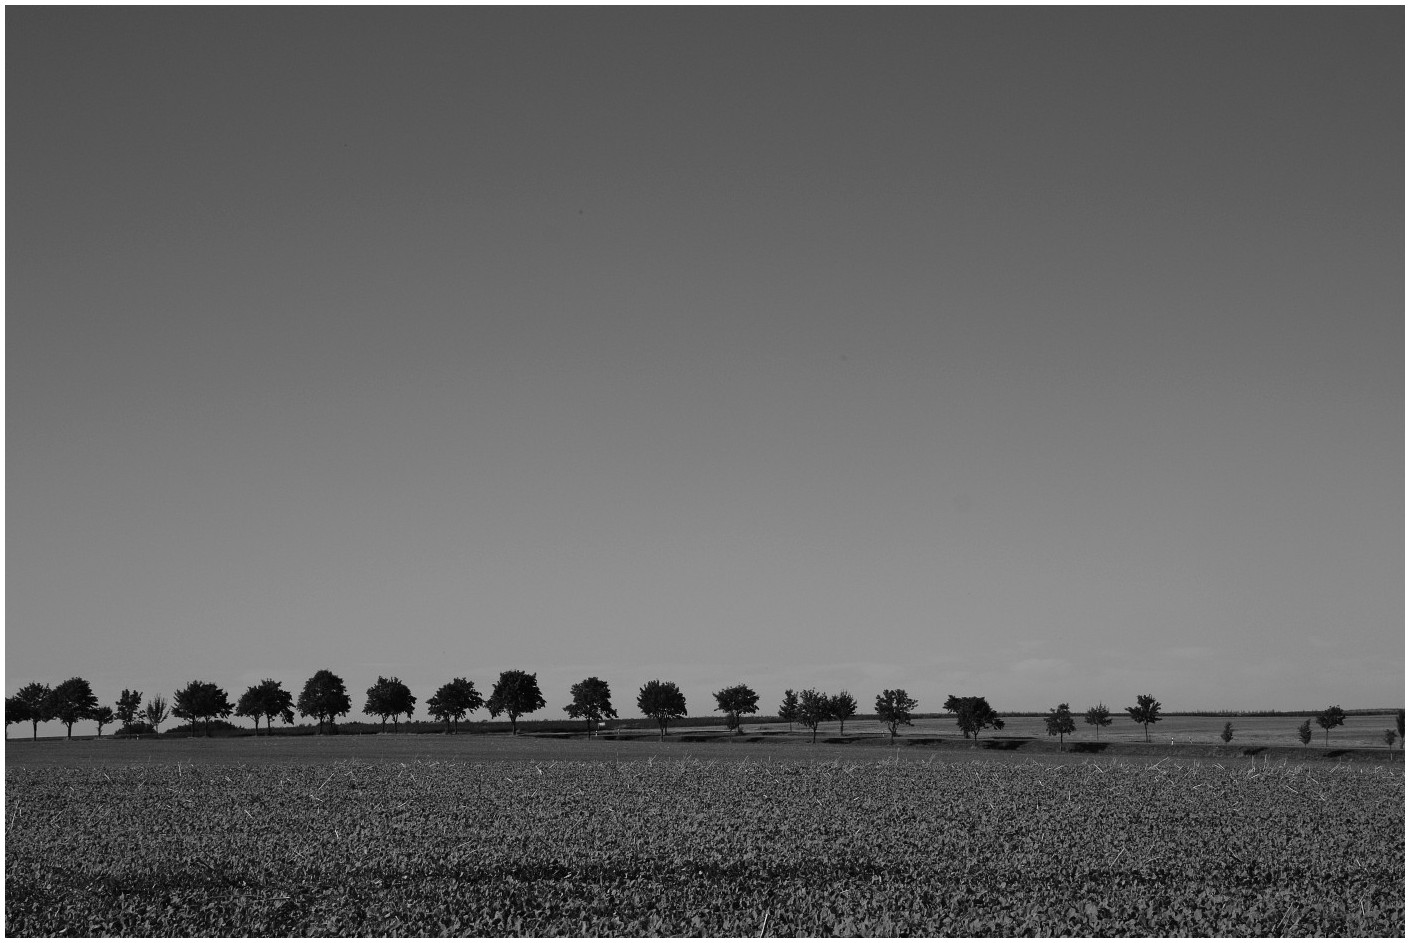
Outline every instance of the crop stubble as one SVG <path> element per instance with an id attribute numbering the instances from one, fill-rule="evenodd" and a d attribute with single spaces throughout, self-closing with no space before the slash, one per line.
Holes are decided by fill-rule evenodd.
<path id="1" fill-rule="evenodd" d="M 10 769 L 6 775 L 6 928 L 8 935 L 675 935 L 1311 935 L 1404 937 L 1404 779 L 1400 768 L 1152 763 L 715 762 L 655 758 L 628 762 L 358 762 L 294 766 L 172 766 Z"/>

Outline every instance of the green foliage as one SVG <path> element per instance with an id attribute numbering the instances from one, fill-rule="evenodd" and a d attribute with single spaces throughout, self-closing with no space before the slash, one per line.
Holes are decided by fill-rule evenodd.
<path id="1" fill-rule="evenodd" d="M 1231 721 L 1226 721 L 1226 722 L 1220 734 L 1220 737 L 1223 742 L 1227 744 L 1233 739 L 1234 729 Z"/>
<path id="2" fill-rule="evenodd" d="M 778 709 L 779 719 L 790 723 L 790 732 L 799 715 L 800 704 L 797 694 L 793 689 L 786 689 L 783 700 Z"/>
<path id="3" fill-rule="evenodd" d="M 572 702 L 564 708 L 570 717 L 585 719 L 590 735 L 595 733 L 599 722 L 604 718 L 617 718 L 617 713 L 611 703 L 610 687 L 607 682 L 593 676 L 571 686 L 570 691 Z"/>
<path id="4" fill-rule="evenodd" d="M 500 674 L 486 705 L 492 717 L 498 717 L 502 712 L 510 718 L 511 732 L 517 735 L 517 719 L 521 716 L 534 712 L 544 707 L 545 703 L 536 681 L 536 675 L 519 670 L 506 670 Z"/>
<path id="5" fill-rule="evenodd" d="M 280 717 L 286 725 L 292 724 L 294 719 L 292 694 L 283 688 L 281 683 L 271 679 L 264 679 L 259 684 L 250 686 L 237 702 L 234 712 L 237 716 L 253 718 L 256 731 L 258 733 L 260 717 L 266 718 L 266 733 L 271 728 L 274 717 Z"/>
<path id="6" fill-rule="evenodd" d="M 345 716 L 351 709 L 351 703 L 343 679 L 327 669 L 320 669 L 308 680 L 298 698 L 296 706 L 301 716 L 316 718 L 319 734 L 324 732 L 326 723 L 331 730 L 337 716 Z"/>
<path id="7" fill-rule="evenodd" d="M 410 938 L 429 937 L 803 937 L 1230 938 L 1405 938 L 1404 776 L 1399 769 L 1323 765 L 1069 764 L 962 762 L 707 762 L 654 757 L 654 762 L 342 762 L 264 767 L 171 763 L 86 769 L 6 767 L 5 926 L 9 938 L 102 937 Z"/>
<path id="8" fill-rule="evenodd" d="M 210 720 L 229 717 L 235 708 L 229 703 L 226 691 L 213 683 L 196 680 L 191 682 L 183 689 L 174 694 L 171 712 L 177 718 L 186 720 L 193 729 L 197 720 L 204 720 L 206 724 L 206 735 L 211 736 Z"/>
<path id="9" fill-rule="evenodd" d="M 1045 718 L 1046 731 L 1049 736 L 1055 735 L 1059 736 L 1061 750 L 1065 736 L 1075 731 L 1075 722 L 1068 703 L 1060 703 L 1057 708 L 1051 710 Z"/>
<path id="10" fill-rule="evenodd" d="M 737 734 L 742 733 L 739 716 L 756 714 L 758 710 L 758 695 L 750 686 L 742 683 L 727 687 L 713 694 L 719 710 L 726 714 L 728 727 Z"/>
<path id="11" fill-rule="evenodd" d="M 1318 726 L 1324 729 L 1325 744 L 1329 747 L 1329 737 L 1330 729 L 1345 724 L 1346 713 L 1337 705 L 1332 705 L 1315 715 L 1314 719 Z"/>
<path id="12" fill-rule="evenodd" d="M 1095 727 L 1097 737 L 1099 741 L 1101 728 L 1110 725 L 1112 721 L 1110 712 L 1102 702 L 1095 706 L 1088 708 L 1083 717 L 1084 722 Z"/>
<path id="13" fill-rule="evenodd" d="M 91 719 L 98 706 L 98 699 L 94 694 L 88 681 L 78 677 L 73 677 L 60 684 L 50 692 L 44 712 L 46 719 L 55 719 L 66 725 L 67 731 L 66 737 L 71 739 L 73 725 L 80 720 Z"/>
<path id="14" fill-rule="evenodd" d="M 918 706 L 918 701 L 909 697 L 905 689 L 885 689 L 875 700 L 875 711 L 879 719 L 888 729 L 893 740 L 897 737 L 898 726 L 903 725 L 912 726 L 911 716 Z"/>
<path id="15" fill-rule="evenodd" d="M 1137 706 L 1126 708 L 1128 714 L 1134 722 L 1142 724 L 1145 732 L 1145 739 L 1149 743 L 1149 725 L 1158 722 L 1162 719 L 1160 715 L 1161 704 L 1150 695 L 1144 694 L 1137 697 Z"/>
<path id="16" fill-rule="evenodd" d="M 1311 718 L 1305 720 L 1297 729 L 1298 738 L 1305 747 L 1309 744 L 1312 736 L 1311 723 Z"/>
<path id="17" fill-rule="evenodd" d="M 363 713 L 380 718 L 383 729 L 389 716 L 393 721 L 395 730 L 399 725 L 398 719 L 403 713 L 410 718 L 417 700 L 410 690 L 408 686 L 395 677 L 387 678 L 379 676 L 374 684 L 367 689 Z"/>
<path id="18" fill-rule="evenodd" d="M 642 686 L 638 693 L 637 705 L 643 716 L 655 719 L 660 728 L 660 738 L 664 740 L 669 720 L 686 717 L 686 702 L 683 694 L 674 682 L 663 682 L 657 679 L 653 679 Z"/>
<path id="19" fill-rule="evenodd" d="M 454 678 L 451 682 L 445 683 L 427 702 L 427 709 L 430 716 L 445 723 L 447 734 L 451 733 L 455 725 L 466 717 L 468 713 L 475 711 L 484 705 L 484 700 L 471 681 L 461 678 Z"/>
<path id="20" fill-rule="evenodd" d="M 950 694 L 942 707 L 955 715 L 957 725 L 966 739 L 972 737 L 978 741 L 981 730 L 988 726 L 998 730 L 1004 729 L 1005 724 L 983 696 L 956 697 Z"/>
<path id="21" fill-rule="evenodd" d="M 799 701 L 797 721 L 812 731 L 812 742 L 816 742 L 817 728 L 823 722 L 832 718 L 832 699 L 824 693 L 811 689 L 806 689 L 799 694 Z"/>

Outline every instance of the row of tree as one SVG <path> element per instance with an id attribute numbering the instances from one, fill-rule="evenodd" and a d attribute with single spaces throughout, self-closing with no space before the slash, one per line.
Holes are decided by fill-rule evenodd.
<path id="1" fill-rule="evenodd" d="M 353 709 L 343 678 L 324 668 L 308 679 L 297 699 L 277 681 L 268 678 L 248 688 L 233 705 L 224 689 L 211 682 L 195 680 L 174 694 L 170 703 L 158 694 L 143 704 L 141 692 L 124 689 L 113 708 L 99 703 L 86 679 L 74 677 L 54 687 L 35 682 L 23 686 L 5 705 L 6 725 L 31 721 L 35 740 L 39 722 L 57 720 L 66 725 L 70 739 L 74 722 L 85 719 L 97 722 L 100 737 L 104 726 L 120 721 L 126 729 L 148 729 L 155 734 L 170 716 L 194 725 L 201 720 L 209 737 L 211 722 L 233 715 L 252 719 L 257 733 L 262 718 L 268 732 L 275 718 L 292 725 L 295 712 L 315 720 L 320 732 Z M 427 712 L 451 733 L 470 714 L 484 706 L 492 717 L 507 716 L 516 735 L 518 718 L 540 710 L 546 705 L 534 674 L 519 670 L 502 671 L 487 700 L 466 678 L 455 678 L 440 687 L 426 702 Z M 787 690 L 777 710 L 778 719 L 810 729 L 815 743 L 820 724 L 837 720 L 840 734 L 859 708 L 856 700 L 847 690 L 831 696 L 813 689 Z M 562 709 L 572 718 L 584 720 L 590 735 L 616 716 L 609 684 L 594 676 L 570 686 L 571 702 Z M 398 727 L 401 716 L 412 717 L 417 701 L 408 686 L 395 677 L 381 677 L 367 690 L 362 712 Z M 687 716 L 685 696 L 674 682 L 653 680 L 640 687 L 636 704 L 642 715 L 657 721 L 663 740 L 670 722 Z M 942 707 L 954 716 L 964 737 L 977 739 L 984 728 L 1002 730 L 1006 724 L 983 696 L 949 696 Z M 904 689 L 887 689 L 875 697 L 874 714 L 895 739 L 900 726 L 910 726 L 918 704 Z M 717 709 L 725 715 L 728 728 L 742 733 L 741 718 L 758 713 L 759 695 L 747 684 L 735 684 L 713 693 Z M 1060 748 L 1076 728 L 1076 718 L 1066 702 L 1044 716 L 1047 734 L 1059 737 Z M 1142 725 L 1148 742 L 1150 725 L 1161 721 L 1161 703 L 1144 693 L 1126 711 L 1131 720 Z M 1297 733 L 1305 746 L 1310 740 L 1313 720 L 1327 732 L 1345 723 L 1345 713 L 1336 704 L 1303 722 Z M 1099 732 L 1113 721 L 1110 710 L 1102 703 L 1087 709 L 1081 719 Z M 1233 738 L 1232 722 L 1227 722 L 1221 737 L 1226 743 Z M 1398 735 L 1403 739 L 1404 709 L 1397 714 Z M 1385 730 L 1386 742 L 1392 745 L 1397 731 Z"/>

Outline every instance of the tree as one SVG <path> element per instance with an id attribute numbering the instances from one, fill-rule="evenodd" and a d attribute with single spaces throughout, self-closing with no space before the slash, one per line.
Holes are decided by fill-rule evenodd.
<path id="1" fill-rule="evenodd" d="M 1405 720 L 1405 709 L 1402 708 L 1397 711 L 1396 718 L 1396 729 L 1401 741 L 1403 752 L 1405 748 L 1404 738 Z"/>
<path id="2" fill-rule="evenodd" d="M 1315 715 L 1314 719 L 1318 726 L 1324 728 L 1325 745 L 1329 746 L 1329 737 L 1330 729 L 1345 724 L 1346 715 L 1338 705 L 1332 705 L 1323 711 Z"/>
<path id="3" fill-rule="evenodd" d="M 784 698 L 779 707 L 778 713 L 779 719 L 790 723 L 790 733 L 799 715 L 799 700 L 796 692 L 791 689 L 787 689 L 784 694 Z"/>
<path id="4" fill-rule="evenodd" d="M 1394 744 L 1397 737 L 1397 733 L 1395 729 L 1386 728 L 1383 735 L 1385 741 L 1389 749 L 1393 750 Z"/>
<path id="5" fill-rule="evenodd" d="M 1159 715 L 1161 705 L 1149 694 L 1137 696 L 1138 706 L 1125 708 L 1133 721 L 1142 724 L 1145 730 L 1145 739 L 1149 743 L 1149 725 L 1158 722 L 1162 719 Z"/>
<path id="6" fill-rule="evenodd" d="M 234 709 L 228 700 L 227 692 L 213 683 L 196 680 L 191 682 L 182 690 L 175 692 L 171 711 L 174 716 L 188 721 L 193 727 L 197 719 L 204 720 L 206 736 L 211 737 L 210 721 L 215 718 L 224 718 L 230 716 Z"/>
<path id="7" fill-rule="evenodd" d="M 617 718 L 617 713 L 611 705 L 610 685 L 598 678 L 593 676 L 571 686 L 570 694 L 574 701 L 564 708 L 571 718 L 584 718 L 588 726 L 589 736 L 593 735 L 598 724 L 604 717 Z"/>
<path id="8" fill-rule="evenodd" d="M 517 735 L 517 718 L 525 714 L 532 713 L 544 707 L 545 703 L 536 681 L 536 675 L 519 670 L 506 670 L 499 675 L 486 706 L 493 718 L 504 712 L 510 718 L 512 735 Z"/>
<path id="9" fill-rule="evenodd" d="M 29 719 L 26 709 L 22 702 L 17 697 L 11 696 L 7 696 L 5 700 L 5 716 L 6 728 L 10 725 L 23 722 Z"/>
<path id="10" fill-rule="evenodd" d="M 1305 747 L 1309 744 L 1312 736 L 1311 725 L 1311 718 L 1305 720 L 1297 729 L 1299 739 Z"/>
<path id="11" fill-rule="evenodd" d="M 904 689 L 886 689 L 876 698 L 875 707 L 878 718 L 889 730 L 893 741 L 897 735 L 898 725 L 912 726 L 911 715 L 918 705 L 917 701 L 909 697 Z"/>
<path id="12" fill-rule="evenodd" d="M 307 681 L 297 701 L 296 706 L 301 716 L 315 717 L 318 727 L 318 733 L 322 734 L 325 721 L 332 727 L 336 717 L 345 715 L 351 710 L 351 702 L 342 679 L 327 669 L 321 669 Z"/>
<path id="13" fill-rule="evenodd" d="M 14 698 L 15 710 L 15 722 L 28 721 L 32 723 L 32 739 L 37 740 L 37 723 L 54 719 L 49 713 L 52 690 L 49 685 L 36 682 L 32 682 L 20 688 Z M 9 702 L 7 698 L 7 725 L 10 721 Z"/>
<path id="14" fill-rule="evenodd" d="M 839 736 L 843 733 L 846 720 L 855 715 L 857 708 L 857 704 L 854 697 L 844 690 L 837 695 L 830 699 L 829 709 L 830 717 L 839 721 Z"/>
<path id="15" fill-rule="evenodd" d="M 116 702 L 115 717 L 126 726 L 131 725 L 136 722 L 141 711 L 142 701 L 142 692 L 124 689 Z"/>
<path id="16" fill-rule="evenodd" d="M 143 713 L 146 721 L 151 728 L 154 735 L 159 735 L 159 726 L 168 718 L 169 710 L 168 702 L 162 695 L 158 694 L 148 701 Z"/>
<path id="17" fill-rule="evenodd" d="M 405 714 L 410 718 L 417 700 L 408 687 L 396 677 L 386 678 L 379 676 L 375 684 L 367 689 L 363 713 L 381 718 L 383 732 L 388 716 L 393 719 L 395 731 L 399 726 L 398 715 Z"/>
<path id="18" fill-rule="evenodd" d="M 758 710 L 758 694 L 746 684 L 740 683 L 723 689 L 713 694 L 716 700 L 718 709 L 726 714 L 728 727 L 738 734 L 742 733 L 739 716 L 756 714 Z"/>
<path id="19" fill-rule="evenodd" d="M 1060 703 L 1057 708 L 1051 710 L 1045 718 L 1046 729 L 1049 736 L 1058 735 L 1060 740 L 1060 752 L 1063 748 L 1065 735 L 1075 732 L 1075 722 L 1068 703 Z"/>
<path id="20" fill-rule="evenodd" d="M 983 696 L 956 697 L 951 694 L 943 704 L 944 710 L 954 713 L 958 725 L 967 740 L 972 734 L 976 741 L 984 727 L 992 727 L 997 730 L 1002 730 L 1005 724 Z"/>
<path id="21" fill-rule="evenodd" d="M 675 683 L 652 680 L 643 685 L 639 692 L 637 703 L 643 715 L 656 720 L 660 728 L 660 739 L 664 740 L 669 720 L 686 717 L 686 702 L 683 694 Z"/>
<path id="22" fill-rule="evenodd" d="M 1227 744 L 1233 739 L 1234 729 L 1231 721 L 1226 721 L 1226 722 L 1220 735 L 1221 740 Z"/>
<path id="23" fill-rule="evenodd" d="M 1109 711 L 1104 704 L 1099 702 L 1097 706 L 1088 708 L 1083 718 L 1086 723 L 1097 728 L 1096 732 L 1098 741 L 1100 738 L 1100 729 L 1112 723 Z"/>
<path id="24" fill-rule="evenodd" d="M 238 716 L 251 717 L 258 732 L 260 716 L 266 718 L 266 735 L 271 731 L 273 718 L 278 716 L 287 724 L 291 724 L 294 718 L 292 694 L 283 688 L 281 683 L 271 679 L 264 679 L 257 685 L 250 686 L 239 699 L 234 712 Z"/>
<path id="25" fill-rule="evenodd" d="M 811 742 L 815 743 L 819 724 L 832 718 L 832 699 L 824 693 L 811 689 L 806 689 L 799 694 L 798 721 L 813 732 Z"/>
<path id="26" fill-rule="evenodd" d="M 67 739 L 71 739 L 73 724 L 80 720 L 91 718 L 98 707 L 98 699 L 93 693 L 89 682 L 79 677 L 73 677 L 60 684 L 51 691 L 48 701 L 47 713 L 48 718 L 57 719 L 67 727 Z"/>
<path id="27" fill-rule="evenodd" d="M 105 705 L 101 705 L 94 710 L 90 718 L 97 723 L 97 735 L 100 739 L 102 735 L 102 730 L 104 726 L 113 722 L 116 716 L 112 707 Z"/>
<path id="28" fill-rule="evenodd" d="M 446 734 L 451 733 L 454 724 L 465 718 L 467 714 L 476 710 L 484 705 L 484 699 L 476 689 L 473 683 L 463 678 L 456 678 L 440 687 L 427 702 L 427 709 L 430 716 L 446 723 Z"/>

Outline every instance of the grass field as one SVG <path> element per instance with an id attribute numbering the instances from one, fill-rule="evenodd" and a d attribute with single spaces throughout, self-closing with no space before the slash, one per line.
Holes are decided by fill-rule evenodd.
<path id="1" fill-rule="evenodd" d="M 404 736 L 11 743 L 6 754 L 6 935 L 551 936 L 638 935 L 1404 936 L 1404 780 L 1402 764 L 1270 761 L 1267 754 L 1241 758 L 1050 755 L 740 739 L 701 741 Z"/>

